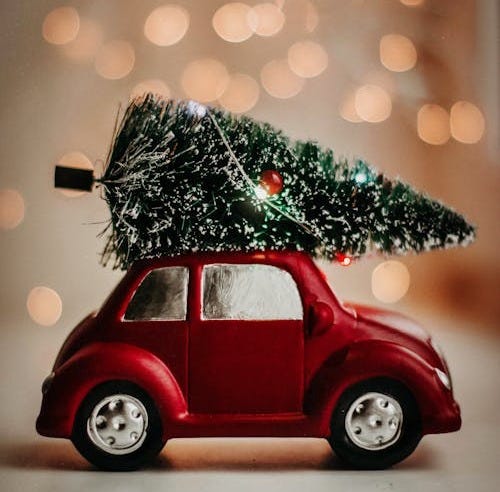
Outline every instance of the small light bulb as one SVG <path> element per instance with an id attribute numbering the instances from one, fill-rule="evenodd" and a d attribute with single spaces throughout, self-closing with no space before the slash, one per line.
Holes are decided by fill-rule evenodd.
<path id="1" fill-rule="evenodd" d="M 197 117 L 202 118 L 206 115 L 207 109 L 206 105 L 201 104 L 196 101 L 192 100 L 189 100 L 186 108 L 189 114 L 199 116 Z"/>
<path id="2" fill-rule="evenodd" d="M 361 184 L 365 183 L 367 181 L 367 177 L 366 173 L 362 172 L 360 172 L 356 174 L 354 180 L 355 178 L 356 183 Z"/>
<path id="3" fill-rule="evenodd" d="M 259 200 L 265 200 L 268 196 L 269 195 L 267 190 L 266 189 L 266 188 L 261 185 L 257 185 L 254 189 L 254 192 L 256 196 Z"/>

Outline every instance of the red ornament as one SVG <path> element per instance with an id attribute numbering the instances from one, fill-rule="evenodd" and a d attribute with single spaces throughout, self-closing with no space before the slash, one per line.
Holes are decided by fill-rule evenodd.
<path id="1" fill-rule="evenodd" d="M 351 265 L 352 261 L 352 258 L 349 256 L 342 253 L 337 253 L 336 256 L 336 260 L 343 266 L 347 266 Z"/>
<path id="2" fill-rule="evenodd" d="M 268 195 L 274 195 L 280 193 L 282 190 L 284 185 L 282 176 L 277 171 L 273 170 L 267 170 L 262 173 L 259 184 L 267 191 Z"/>

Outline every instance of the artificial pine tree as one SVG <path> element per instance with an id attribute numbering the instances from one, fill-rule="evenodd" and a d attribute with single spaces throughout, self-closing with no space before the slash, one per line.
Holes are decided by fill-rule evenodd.
<path id="1" fill-rule="evenodd" d="M 459 214 L 398 180 L 390 180 L 360 159 L 351 163 L 313 142 L 294 142 L 270 125 L 191 102 L 173 102 L 150 94 L 131 102 L 122 120 L 112 145 L 104 175 L 96 181 L 102 185 L 111 213 L 108 241 L 103 256 L 104 264 L 114 255 L 116 267 L 126 268 L 137 259 L 202 251 L 302 250 L 316 257 L 332 259 L 342 254 L 357 258 L 370 251 L 398 254 L 469 244 L 474 238 L 474 228 Z"/>

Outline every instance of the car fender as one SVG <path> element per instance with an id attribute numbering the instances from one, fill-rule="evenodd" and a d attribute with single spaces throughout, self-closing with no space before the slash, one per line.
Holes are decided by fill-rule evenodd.
<path id="1" fill-rule="evenodd" d="M 447 413 L 454 413 L 456 404 L 453 400 L 452 393 L 440 384 L 433 367 L 418 355 L 403 346 L 391 342 L 375 340 L 364 340 L 353 344 L 339 353 L 333 354 L 323 365 L 312 379 L 304 401 L 305 413 L 312 416 L 318 427 L 319 435 L 328 436 L 330 432 L 330 422 L 332 414 L 340 397 L 347 388 L 360 382 L 374 378 L 389 378 L 400 382 L 406 386 L 416 400 L 421 419 L 423 434 L 447 431 L 447 426 L 460 426 L 460 423 L 448 423 Z"/>
<path id="2" fill-rule="evenodd" d="M 139 386 L 153 399 L 162 420 L 162 426 L 165 440 L 169 437 L 166 430 L 170 423 L 180 419 L 187 411 L 186 403 L 181 390 L 170 370 L 159 358 L 149 352 L 137 347 L 125 343 L 97 342 L 82 348 L 56 370 L 51 386 L 43 398 L 41 412 L 37 422 L 37 429 L 40 434 L 55 437 L 71 437 L 75 416 L 83 400 L 94 387 L 105 382 L 116 380 L 126 380 Z"/>

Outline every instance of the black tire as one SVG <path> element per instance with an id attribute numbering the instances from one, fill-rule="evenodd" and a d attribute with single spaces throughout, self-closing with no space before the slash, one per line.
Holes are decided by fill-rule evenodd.
<path id="1" fill-rule="evenodd" d="M 365 381 L 348 388 L 341 396 L 334 411 L 331 422 L 331 434 L 328 440 L 333 450 L 340 459 L 349 466 L 359 469 L 383 469 L 391 466 L 403 460 L 413 452 L 422 437 L 421 422 L 418 407 L 415 399 L 409 390 L 402 384 L 390 379 L 378 378 Z M 398 403 L 402 413 L 402 421 L 398 426 L 398 431 L 392 438 L 387 437 L 385 444 L 373 444 L 372 449 L 366 449 L 370 444 L 361 440 L 373 438 L 361 436 L 366 431 L 355 425 L 354 418 L 362 418 L 355 415 L 359 401 L 370 401 L 370 395 L 378 394 L 385 395 Z M 357 438 L 361 445 L 353 440 L 358 432 L 360 437 Z M 374 425 L 385 425 L 376 420 Z M 377 446 L 385 446 L 381 449 L 376 449 Z M 361 413 L 364 407 L 361 403 Z M 377 399 L 372 395 L 371 400 Z M 397 408 L 393 404 L 390 408 Z M 375 435 L 377 431 L 373 431 Z"/>
<path id="2" fill-rule="evenodd" d="M 137 469 L 153 459 L 161 450 L 165 443 L 162 438 L 162 429 L 161 420 L 157 409 L 153 401 L 148 394 L 135 384 L 125 381 L 110 381 L 102 384 L 91 390 L 82 403 L 75 418 L 71 440 L 79 452 L 91 463 L 97 467 L 105 470 L 120 471 L 125 471 Z M 132 445 L 129 453 L 126 447 L 118 451 L 125 454 L 114 454 L 112 449 L 108 446 L 110 452 L 106 451 L 106 443 L 94 434 L 92 435 L 90 420 L 94 411 L 104 401 L 114 395 L 124 395 L 129 398 L 128 402 L 138 402 L 141 407 L 140 419 L 142 419 L 144 429 L 137 444 Z M 141 416 L 144 409 L 146 413 L 146 417 Z M 123 428 L 126 433 L 126 423 Z M 100 446 L 95 443 L 100 442 Z"/>

